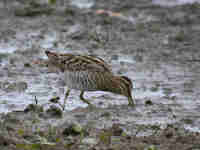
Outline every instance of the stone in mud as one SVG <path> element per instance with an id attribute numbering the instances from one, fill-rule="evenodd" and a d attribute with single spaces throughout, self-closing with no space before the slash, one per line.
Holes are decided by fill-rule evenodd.
<path id="1" fill-rule="evenodd" d="M 71 125 L 70 123 L 68 127 L 64 129 L 63 134 L 63 135 L 70 136 L 68 135 L 73 135 L 74 136 L 79 135 L 83 133 L 84 133 L 83 127 L 79 124 L 77 123 L 72 123 Z"/>
<path id="2" fill-rule="evenodd" d="M 96 145 L 98 143 L 97 139 L 93 138 L 84 138 L 82 141 L 83 144 L 90 145 Z"/>
<path id="3" fill-rule="evenodd" d="M 39 105 L 35 104 L 29 104 L 24 110 L 25 113 L 32 112 L 39 112 L 37 113 L 42 112 L 43 112 L 43 107 Z"/>
<path id="4" fill-rule="evenodd" d="M 58 107 L 54 105 L 51 105 L 49 109 L 47 109 L 46 113 L 52 117 L 60 117 L 58 118 L 62 117 L 63 113 L 63 111 Z"/>
<path id="5" fill-rule="evenodd" d="M 121 136 L 123 132 L 123 130 L 120 126 L 120 124 L 113 124 L 111 129 L 113 137 L 114 136 Z"/>
<path id="6" fill-rule="evenodd" d="M 145 105 L 153 105 L 153 102 L 150 100 L 146 100 L 145 103 Z"/>
<path id="7" fill-rule="evenodd" d="M 54 97 L 50 99 L 49 102 L 54 103 L 59 103 L 60 97 Z"/>
<path id="8" fill-rule="evenodd" d="M 29 63 L 24 63 L 24 67 L 30 68 L 31 66 L 31 64 Z"/>
<path id="9" fill-rule="evenodd" d="M 155 145 L 152 145 L 147 148 L 144 150 L 158 150 Z"/>
<path id="10" fill-rule="evenodd" d="M 27 83 L 22 81 L 18 82 L 13 82 L 13 83 L 5 81 L 6 82 L 0 82 L 0 88 L 5 91 L 8 92 L 12 92 L 16 91 L 20 92 L 25 91 L 28 87 Z"/>

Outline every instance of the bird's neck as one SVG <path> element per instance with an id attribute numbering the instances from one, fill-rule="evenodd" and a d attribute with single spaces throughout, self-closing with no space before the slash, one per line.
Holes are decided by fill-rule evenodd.
<path id="1" fill-rule="evenodd" d="M 111 76 L 111 77 L 107 79 L 106 83 L 105 83 L 103 88 L 104 90 L 105 91 L 106 91 L 118 94 L 122 94 L 122 85 L 120 84 L 122 84 L 120 80 L 120 76 Z"/>

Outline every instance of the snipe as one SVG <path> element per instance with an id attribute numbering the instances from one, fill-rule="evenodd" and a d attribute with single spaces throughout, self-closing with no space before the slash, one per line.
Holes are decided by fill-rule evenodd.
<path id="1" fill-rule="evenodd" d="M 53 67 L 59 68 L 60 71 L 64 73 L 64 80 L 69 89 L 66 93 L 65 100 L 65 102 L 70 92 L 70 89 L 74 89 L 79 90 L 81 91 L 80 98 L 82 101 L 90 105 L 92 104 L 86 99 L 83 97 L 85 91 L 106 91 L 126 96 L 128 99 L 128 104 L 132 106 L 136 105 L 135 104 L 134 100 L 132 97 L 131 92 L 133 87 L 131 81 L 128 77 L 124 76 L 118 76 L 113 74 L 110 68 L 106 62 L 100 58 L 98 57 L 87 55 L 76 55 L 67 53 L 65 54 L 59 54 L 54 52 L 46 51 L 45 52 L 48 57 L 48 65 L 51 66 L 55 66 Z"/>

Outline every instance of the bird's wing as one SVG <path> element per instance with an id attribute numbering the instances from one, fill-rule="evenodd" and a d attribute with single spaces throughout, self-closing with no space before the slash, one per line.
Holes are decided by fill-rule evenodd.
<path id="1" fill-rule="evenodd" d="M 72 57 L 72 54 L 70 58 L 69 56 L 66 60 L 64 59 L 65 66 L 65 70 L 76 71 L 86 71 L 88 70 L 92 72 L 92 71 L 99 72 L 112 72 L 112 71 L 109 65 L 102 59 L 98 57 L 89 55 L 73 55 Z"/>

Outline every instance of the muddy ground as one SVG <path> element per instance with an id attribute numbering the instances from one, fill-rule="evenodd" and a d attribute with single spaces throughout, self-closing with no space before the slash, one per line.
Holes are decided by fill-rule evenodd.
<path id="1" fill-rule="evenodd" d="M 122 2 L 118 0 L 112 1 L 88 1 L 83 4 L 77 1 L 70 1 L 20 0 L 0 1 L 0 102 L 1 121 L 0 126 L 0 150 L 15 149 L 35 150 L 44 149 L 54 149 L 58 150 L 67 149 L 85 149 L 98 150 L 105 149 L 116 150 L 120 149 L 153 150 L 160 149 L 165 150 L 172 149 L 195 150 L 200 149 L 199 131 L 200 97 L 200 68 L 200 41 L 200 4 L 197 3 L 166 7 L 153 4 L 150 0 L 126 0 Z M 137 103 L 135 108 L 127 107 L 127 98 L 104 92 L 88 92 L 87 96 L 97 108 L 89 108 L 79 100 L 78 91 L 73 91 L 68 100 L 64 112 L 58 104 L 49 103 L 50 98 L 59 96 L 62 103 L 66 86 L 60 77 L 56 72 L 48 70 L 41 62 L 46 59 L 44 51 L 48 49 L 53 51 L 96 55 L 106 60 L 113 68 L 114 73 L 130 77 L 134 86 L 132 93 Z"/>

